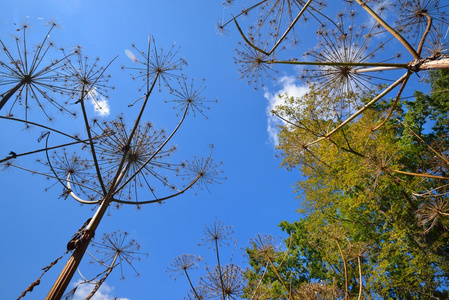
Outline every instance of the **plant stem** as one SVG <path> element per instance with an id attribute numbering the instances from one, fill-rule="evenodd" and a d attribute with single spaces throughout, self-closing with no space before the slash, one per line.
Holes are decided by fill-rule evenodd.
<path id="1" fill-rule="evenodd" d="M 408 67 L 408 64 L 400 63 L 380 63 L 358 62 L 335 62 L 329 61 L 331 62 L 313 61 L 288 61 L 290 60 L 285 61 L 271 60 L 262 62 L 268 64 L 286 64 L 303 65 L 307 65 L 330 66 L 349 66 L 372 67 L 389 67 L 386 69 L 378 69 L 381 70 L 387 70 L 392 68 L 397 69 L 403 69 Z M 353 72 L 360 72 L 359 70 L 355 71 Z"/>
<path id="2" fill-rule="evenodd" d="M 7 94 L 3 96 L 0 102 L 0 111 L 6 103 L 21 87 L 25 85 L 25 81 L 23 78 L 19 83 L 10 90 L 9 90 Z"/>
<path id="3" fill-rule="evenodd" d="M 363 8 L 380 24 L 389 32 L 412 54 L 415 59 L 419 59 L 420 57 L 419 55 L 411 45 L 395 30 L 387 23 L 377 14 L 367 5 L 361 0 L 356 0 L 357 3 Z"/>
<path id="4" fill-rule="evenodd" d="M 290 290 L 287 286 L 282 278 L 278 272 L 278 271 L 274 264 L 269 256 L 267 256 L 267 258 L 270 264 L 273 269 L 273 270 L 276 274 L 278 278 L 284 287 L 287 291 L 289 296 L 289 299 L 292 300 L 293 298 Z"/>
<path id="5" fill-rule="evenodd" d="M 116 253 L 113 260 L 104 276 L 98 281 L 94 288 L 90 293 L 90 294 L 84 299 L 87 300 L 91 299 L 101 286 L 115 267 L 115 263 L 119 255 L 119 252 L 116 252 Z"/>
<path id="6" fill-rule="evenodd" d="M 220 261 L 218 245 L 218 242 L 216 238 L 215 241 L 215 245 L 217 261 L 219 273 L 220 282 L 222 291 L 222 296 L 223 300 L 225 300 L 225 293 L 223 277 Z"/>
<path id="7" fill-rule="evenodd" d="M 343 261 L 344 267 L 345 285 L 345 300 L 348 300 L 349 298 L 348 282 L 347 265 L 346 260 L 343 254 L 340 244 L 336 238 L 335 240 L 336 242 L 342 259 Z"/>
<path id="8" fill-rule="evenodd" d="M 184 269 L 184 271 L 188 280 L 189 283 L 195 295 L 198 300 L 202 300 L 201 299 L 197 293 L 195 288 L 194 287 L 188 274 L 187 269 Z"/>
<path id="9" fill-rule="evenodd" d="M 127 171 L 128 167 L 127 163 L 117 175 L 112 182 L 113 183 L 108 192 L 103 198 L 103 200 L 89 223 L 81 236 L 79 246 L 75 248 L 71 256 L 45 299 L 48 300 L 60 300 L 72 278 L 84 255 L 90 242 L 91 241 L 100 222 L 113 198 L 113 192 Z"/>
<path id="10" fill-rule="evenodd" d="M 379 94 L 368 103 L 365 105 L 358 111 L 352 115 L 334 129 L 327 133 L 322 137 L 321 137 L 314 141 L 308 143 L 303 147 L 307 147 L 311 145 L 319 142 L 329 137 L 339 130 L 354 119 L 371 106 L 378 101 L 384 96 L 390 92 L 390 91 L 409 77 L 412 73 L 410 71 L 406 73 L 381 93 Z"/>

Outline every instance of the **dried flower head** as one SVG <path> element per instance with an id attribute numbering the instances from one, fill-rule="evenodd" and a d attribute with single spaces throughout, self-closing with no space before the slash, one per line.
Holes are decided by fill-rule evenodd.
<path id="1" fill-rule="evenodd" d="M 99 58 L 96 58 L 92 61 L 82 54 L 81 48 L 78 47 L 74 49 L 75 54 L 66 61 L 61 71 L 67 91 L 76 102 L 83 101 L 87 98 L 92 101 L 98 104 L 101 101 L 108 98 L 108 91 L 114 87 L 109 84 L 110 75 L 104 74 L 108 66 L 104 67 L 99 65 Z"/>
<path id="2" fill-rule="evenodd" d="M 257 50 L 245 43 L 239 43 L 239 47 L 235 50 L 237 55 L 234 60 L 236 64 L 240 65 L 239 68 L 239 72 L 241 75 L 241 79 L 247 79 L 249 84 L 254 84 L 256 89 L 264 86 L 264 79 L 269 78 L 272 80 L 276 80 L 276 76 L 275 76 L 278 72 L 274 69 L 272 63 L 275 59 L 273 54 L 269 56 L 258 50 Z M 261 47 L 261 44 L 257 45 Z M 260 48 L 264 49 L 265 47 Z"/>
<path id="3" fill-rule="evenodd" d="M 305 53 L 305 57 L 309 56 L 317 62 L 326 64 L 317 67 L 304 69 L 304 77 L 312 84 L 316 84 L 319 89 L 328 91 L 329 98 L 334 99 L 339 97 L 342 102 L 347 95 L 364 90 L 371 90 L 375 83 L 374 79 L 388 80 L 384 78 L 376 77 L 369 73 L 362 72 L 366 67 L 360 65 L 371 61 L 375 56 L 378 51 L 382 50 L 384 46 L 391 38 L 380 42 L 372 40 L 379 31 L 377 24 L 369 28 L 367 26 L 355 24 L 354 16 L 342 16 L 338 21 L 338 26 L 330 30 L 323 27 L 317 31 L 319 42 L 316 48 L 311 51 Z M 395 59 L 397 55 L 383 61 L 386 62 L 391 59 Z M 374 47 L 369 47 L 370 43 L 377 45 Z M 346 21 L 351 24 L 348 27 Z"/>
<path id="4" fill-rule="evenodd" d="M 417 42 L 419 41 L 426 28 L 429 21 L 428 18 L 431 18 L 433 22 L 448 24 L 448 20 L 446 18 L 444 9 L 440 5 L 440 0 L 399 0 L 399 18 L 397 22 L 399 27 L 399 30 L 404 33 L 406 37 L 415 37 Z"/>
<path id="5" fill-rule="evenodd" d="M 139 274 L 133 265 L 133 261 L 140 261 L 142 256 L 148 256 L 148 254 L 140 252 L 141 247 L 134 239 L 128 240 L 128 233 L 126 232 L 117 231 L 110 234 L 104 234 L 100 242 L 92 242 L 92 246 L 97 254 L 101 255 L 100 263 L 105 264 L 111 264 L 109 263 L 115 260 L 120 267 L 121 273 L 121 279 L 125 278 L 123 270 L 123 264 L 127 264 L 128 266 L 132 268 L 136 275 L 140 275 Z"/>
<path id="6" fill-rule="evenodd" d="M 295 295 L 300 299 L 308 300 L 317 299 L 339 299 L 343 296 L 343 292 L 336 285 L 332 285 L 328 283 L 324 282 L 316 282 L 312 283 L 306 283 L 302 285 L 299 289 L 295 291 Z"/>
<path id="7" fill-rule="evenodd" d="M 260 235 L 260 234 L 250 240 L 250 242 L 253 246 L 254 250 L 256 250 L 255 254 L 263 259 L 267 259 L 271 260 L 276 257 L 279 253 L 280 249 L 280 246 L 277 239 L 274 237 L 270 235 Z"/>
<path id="8" fill-rule="evenodd" d="M 186 270 L 198 269 L 198 263 L 203 260 L 202 259 L 201 257 L 192 255 L 184 254 L 183 255 L 176 257 L 174 261 L 169 265 L 168 271 L 178 273 L 184 274 L 188 271 Z"/>
<path id="9" fill-rule="evenodd" d="M 73 192 L 78 195 L 87 195 L 88 198 L 93 200 L 98 197 L 101 193 L 97 184 L 96 175 L 93 171 L 90 161 L 81 157 L 75 153 L 68 154 L 65 148 L 61 150 L 53 152 L 49 159 L 47 164 L 50 168 L 52 172 L 58 180 L 64 187 L 67 193 Z"/>
<path id="10" fill-rule="evenodd" d="M 167 187 L 171 189 L 177 189 L 169 181 L 169 180 L 163 173 L 167 171 L 177 172 L 179 166 L 165 161 L 175 151 L 176 147 L 164 148 L 167 137 L 165 131 L 155 129 L 151 123 L 146 123 L 136 128 L 131 141 L 129 141 L 132 130 L 127 128 L 122 117 L 120 117 L 114 121 L 96 124 L 96 127 L 102 130 L 97 134 L 112 133 L 100 139 L 97 146 L 99 163 L 101 168 L 104 179 L 108 186 L 112 184 L 117 172 L 122 171 L 121 186 L 116 190 L 115 199 L 116 201 L 121 199 L 127 201 L 134 199 L 134 203 L 139 204 L 139 191 L 145 190 L 147 194 L 157 198 L 155 190 L 159 187 Z M 118 170 L 123 159 L 123 170 Z"/>
<path id="11" fill-rule="evenodd" d="M 228 242 L 232 239 L 231 235 L 235 232 L 232 230 L 232 226 L 226 226 L 222 221 L 216 220 L 211 226 L 206 225 L 203 230 L 204 235 L 200 244 L 201 245 L 212 245 L 215 247 L 220 247 L 224 244 L 228 245 Z"/>
<path id="12" fill-rule="evenodd" d="M 211 157 L 213 148 L 211 144 L 211 152 L 209 156 L 205 158 L 199 158 L 195 157 L 190 161 L 185 161 L 181 164 L 182 170 L 182 177 L 189 180 L 194 179 L 198 187 L 196 191 L 201 190 L 204 188 L 209 191 L 208 185 L 213 184 L 220 184 L 222 180 L 227 178 L 223 176 L 224 172 L 219 169 L 222 163 L 215 163 Z"/>
<path id="13" fill-rule="evenodd" d="M 449 225 L 448 223 L 449 213 L 449 202 L 447 201 L 447 197 L 443 196 L 433 197 L 425 201 L 418 210 L 417 213 L 419 221 L 419 224 L 425 228 L 424 233 L 427 233 L 434 227 L 439 223 L 447 230 Z"/>
<path id="14" fill-rule="evenodd" d="M 188 84 L 187 78 L 183 76 L 180 78 L 176 78 L 180 86 L 176 89 L 172 89 L 170 93 L 176 98 L 167 102 L 171 102 L 175 104 L 173 108 L 179 110 L 178 114 L 186 114 L 192 113 L 195 118 L 197 112 L 206 118 L 205 111 L 210 109 L 206 103 L 217 102 L 217 100 L 207 100 L 201 95 L 205 88 L 204 84 L 205 80 L 203 80 L 199 85 L 195 87 L 193 78 Z"/>
<path id="15" fill-rule="evenodd" d="M 144 84 L 139 89 L 140 92 L 143 88 L 146 93 L 150 90 L 150 86 L 157 82 L 160 90 L 161 90 L 162 86 L 166 86 L 170 87 L 171 84 L 170 79 L 177 78 L 181 76 L 179 72 L 186 63 L 185 60 L 177 57 L 179 49 L 176 49 L 174 44 L 167 52 L 162 49 L 158 49 L 154 37 L 149 36 L 147 52 L 140 50 L 133 44 L 132 48 L 135 52 L 128 50 L 127 54 L 136 66 L 128 67 L 123 67 L 123 69 L 127 69 L 132 71 L 131 75 L 133 79 L 139 80 L 143 80 Z"/>
<path id="16" fill-rule="evenodd" d="M 202 286 L 198 286 L 193 289 L 190 289 L 185 299 L 192 300 L 204 300 L 209 298 L 208 296 L 208 292 L 206 288 Z"/>
<path id="17" fill-rule="evenodd" d="M 221 271 L 216 267 L 212 270 L 208 268 L 208 274 L 203 278 L 201 278 L 201 284 L 206 290 L 210 299 L 238 299 L 241 295 L 243 291 L 244 283 L 243 274 L 241 268 L 233 264 L 229 264 L 222 267 Z"/>
<path id="18" fill-rule="evenodd" d="M 436 58 L 449 57 L 449 41 L 447 38 L 449 28 L 447 24 L 442 23 L 438 26 L 436 26 L 430 31 L 425 50 L 425 54 L 431 57 Z"/>
<path id="19" fill-rule="evenodd" d="M 240 13 L 235 16 L 234 19 L 238 19 L 240 17 L 252 17 L 253 22 L 251 27 L 255 30 L 252 32 L 256 35 L 261 35 L 265 39 L 269 40 L 269 48 L 277 48 L 276 44 L 282 39 L 288 38 L 292 40 L 297 40 L 300 33 L 297 27 L 297 21 L 304 22 L 308 20 L 310 16 L 318 12 L 327 5 L 322 1 L 311 1 L 311 2 L 299 0 L 268 0 L 264 1 L 261 1 L 253 5 L 248 8 L 242 9 Z M 224 26 L 228 25 L 231 22 L 226 22 Z M 309 6 L 304 10 L 306 4 Z"/>
<path id="20" fill-rule="evenodd" d="M 43 40 L 34 47 L 28 44 L 27 36 L 28 24 L 24 25 L 16 31 L 21 32 L 21 37 L 14 37 L 16 53 L 12 50 L 1 40 L 0 41 L 4 57 L 0 57 L 0 86 L 2 89 L 0 92 L 0 111 L 8 102 L 9 106 L 8 115 L 12 116 L 16 107 L 19 106 L 23 107 L 26 121 L 28 118 L 28 112 L 34 104 L 41 110 L 48 119 L 51 119 L 51 115 L 47 108 L 47 104 L 54 108 L 58 111 L 69 112 L 64 101 L 59 101 L 55 96 L 65 93 L 66 89 L 62 85 L 64 80 L 60 74 L 61 69 L 66 61 L 73 53 L 64 54 L 62 57 L 54 60 L 47 60 L 46 56 L 50 53 L 55 44 L 48 40 L 51 33 L 57 25 L 52 23 Z"/>

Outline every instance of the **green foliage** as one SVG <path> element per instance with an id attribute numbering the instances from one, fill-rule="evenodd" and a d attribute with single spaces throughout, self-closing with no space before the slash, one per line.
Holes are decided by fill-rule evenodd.
<path id="1" fill-rule="evenodd" d="M 246 274 L 251 289 L 258 281 L 268 297 L 256 299 L 287 299 L 286 292 L 273 270 L 277 270 L 291 289 L 295 299 L 331 299 L 360 297 L 368 299 L 447 299 L 449 295 L 447 283 L 449 272 L 449 207 L 447 187 L 448 183 L 448 125 L 449 93 L 443 93 L 449 86 L 449 71 L 431 73 L 432 95 L 416 92 L 414 101 L 402 102 L 388 118 L 384 107 L 391 107 L 391 103 L 378 103 L 343 129 L 319 143 L 307 145 L 337 126 L 341 121 L 333 113 L 335 107 L 323 105 L 323 92 L 312 89 L 307 95 L 297 99 L 284 97 L 285 103 L 274 112 L 286 122 L 280 128 L 278 148 L 282 154 L 284 166 L 289 169 L 298 169 L 305 179 L 298 181 L 296 190 L 301 200 L 301 220 L 292 223 L 282 222 L 279 227 L 289 235 L 283 250 L 276 255 L 275 266 L 269 269 L 265 260 L 260 260 L 254 253 L 257 249 L 248 250 L 251 268 Z M 347 94 L 347 99 L 354 105 L 361 105 L 371 99 L 372 95 Z M 313 284 L 328 288 L 321 294 L 315 288 L 314 297 L 307 298 L 304 293 Z"/>

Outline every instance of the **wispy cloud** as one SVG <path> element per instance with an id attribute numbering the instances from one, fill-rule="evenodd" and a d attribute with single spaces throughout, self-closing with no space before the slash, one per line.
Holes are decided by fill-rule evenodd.
<path id="1" fill-rule="evenodd" d="M 110 108 L 108 102 L 108 100 L 103 96 L 97 93 L 95 89 L 91 89 L 93 90 L 89 91 L 89 95 L 90 101 L 93 106 L 96 113 L 101 116 L 108 116 L 110 113 Z"/>
<path id="2" fill-rule="evenodd" d="M 113 290 L 114 292 L 114 287 L 110 286 L 105 283 L 104 282 L 100 288 L 91 299 L 92 300 L 112 300 L 116 299 L 112 296 Z M 84 300 L 89 294 L 92 290 L 94 286 L 89 284 L 83 284 L 78 287 L 75 294 L 74 295 L 73 300 Z M 125 298 L 117 298 L 117 300 L 129 300 L 131 299 Z M 75 286 L 81 282 L 81 280 L 80 280 L 73 286 Z"/>
<path id="3" fill-rule="evenodd" d="M 265 89 L 264 97 L 268 100 L 267 111 L 266 109 L 268 121 L 267 128 L 270 140 L 274 145 L 278 145 L 277 129 L 277 125 L 281 123 L 279 119 L 271 114 L 271 111 L 278 105 L 283 104 L 283 99 L 278 95 L 284 95 L 286 94 L 290 97 L 301 97 L 309 91 L 308 87 L 296 84 L 297 80 L 295 77 L 288 76 L 284 76 L 278 80 L 279 84 L 281 87 L 277 92 L 271 92 Z"/>

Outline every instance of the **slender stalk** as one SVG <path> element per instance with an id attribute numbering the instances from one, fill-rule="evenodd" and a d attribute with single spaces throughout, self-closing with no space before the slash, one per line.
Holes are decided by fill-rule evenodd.
<path id="1" fill-rule="evenodd" d="M 219 273 L 220 282 L 222 291 L 222 296 L 223 300 L 225 299 L 225 292 L 224 285 L 223 276 L 221 268 L 219 252 L 218 245 L 218 240 L 216 239 L 213 241 L 215 242 L 215 246 L 216 252 L 217 262 Z"/>
<path id="2" fill-rule="evenodd" d="M 432 19 L 427 13 L 423 13 L 427 19 L 428 20 L 427 24 L 426 29 L 422 37 L 421 38 L 420 42 L 417 49 L 417 52 L 420 56 L 426 39 L 428 34 L 429 33 L 432 26 Z"/>
<path id="3" fill-rule="evenodd" d="M 0 116 L 0 119 L 4 119 L 19 122 L 24 123 L 27 125 L 31 125 L 39 127 L 45 129 L 55 132 L 72 139 L 79 140 L 79 138 L 74 137 L 68 134 L 50 127 L 37 123 L 26 120 L 20 119 L 15 118 L 11 117 Z"/>
<path id="4" fill-rule="evenodd" d="M 98 181 L 100 184 L 103 194 L 107 194 L 106 188 L 104 184 L 96 154 L 96 153 L 92 137 L 91 129 L 88 120 L 84 102 L 86 94 L 85 88 L 84 84 L 81 93 L 80 99 L 79 101 L 82 109 L 84 122 L 87 134 L 89 139 L 89 143 L 96 172 Z"/>
<path id="5" fill-rule="evenodd" d="M 93 201 L 87 201 L 80 198 L 74 193 L 71 187 L 71 182 L 70 180 L 71 174 L 70 172 L 67 176 L 66 185 L 67 190 L 70 191 L 70 196 L 80 203 L 85 204 L 97 204 L 101 202 L 101 200 Z M 59 181 L 59 178 L 58 179 Z"/>
<path id="6" fill-rule="evenodd" d="M 267 2 L 267 0 L 263 0 L 259 2 L 246 9 L 242 10 L 239 14 L 235 16 L 231 19 L 222 25 L 224 26 L 228 25 L 231 22 L 237 18 L 247 13 L 255 8 L 260 5 L 266 2 Z"/>
<path id="7" fill-rule="evenodd" d="M 363 299 L 361 298 L 363 293 L 363 284 L 362 280 L 363 280 L 362 274 L 361 261 L 360 256 L 357 257 L 358 262 L 359 276 L 359 291 L 358 300 L 359 300 Z"/>
<path id="8" fill-rule="evenodd" d="M 310 4 L 312 1 L 313 0 L 308 0 L 307 3 L 306 2 L 301 10 L 292 22 L 282 36 L 268 53 L 268 55 L 272 54 L 275 49 L 277 48 L 294 26 L 302 15 L 303 15 L 307 8 Z"/>
<path id="9" fill-rule="evenodd" d="M 87 300 L 91 299 L 101 286 L 107 278 L 114 268 L 116 266 L 115 263 L 119 255 L 119 251 L 118 253 L 117 251 L 112 262 L 104 276 L 98 281 L 94 288 L 85 299 L 86 300 Z"/>
<path id="10" fill-rule="evenodd" d="M 198 294 L 192 283 L 187 271 L 187 269 L 184 269 L 184 271 L 188 280 L 189 283 L 191 287 L 193 292 L 194 292 L 195 296 L 198 300 L 202 300 L 201 299 Z"/>
<path id="11" fill-rule="evenodd" d="M 343 254 L 340 244 L 336 238 L 335 240 L 336 242 L 342 259 L 343 261 L 344 267 L 345 285 L 345 300 L 349 300 L 348 280 L 347 265 L 346 260 Z"/>
<path id="12" fill-rule="evenodd" d="M 0 163 L 2 163 L 11 159 L 13 159 L 19 157 L 37 153 L 51 150 L 61 148 L 68 146 L 74 145 L 80 143 L 85 143 L 89 141 L 89 139 L 84 139 L 86 140 L 81 140 L 73 142 L 45 148 L 40 149 L 28 152 L 19 153 L 19 154 L 14 153 L 14 155 L 11 155 L 5 158 L 0 160 Z M 99 138 L 104 136 L 99 136 L 101 137 L 96 137 Z"/>
<path id="13" fill-rule="evenodd" d="M 402 83 L 402 84 L 398 93 L 395 98 L 394 102 L 391 107 L 388 114 L 384 120 L 379 125 L 372 129 L 372 131 L 375 131 L 382 127 L 391 116 L 398 102 L 405 87 L 408 81 L 409 77 L 407 77 Z"/>
<path id="14" fill-rule="evenodd" d="M 356 66 L 365 67 L 386 67 L 386 69 L 380 69 L 377 71 L 388 70 L 392 68 L 397 69 L 407 69 L 409 65 L 402 63 L 379 63 L 357 62 L 320 62 L 314 61 L 316 62 L 306 61 L 282 61 L 274 60 L 272 61 L 263 61 L 263 63 L 270 64 L 284 64 L 303 65 L 307 65 L 330 66 L 353 66 L 358 67 Z M 354 72 L 361 72 L 358 70 L 354 70 Z"/>
<path id="15" fill-rule="evenodd" d="M 251 300 L 253 299 L 257 291 L 262 283 L 264 277 L 265 277 L 269 263 L 267 262 L 265 266 L 265 269 L 255 289 L 254 289 L 250 299 Z"/>
<path id="16" fill-rule="evenodd" d="M 384 71 L 393 70 L 404 69 L 404 67 L 374 67 L 370 68 L 366 68 L 352 69 L 348 72 L 356 74 L 362 73 L 373 72 Z"/>
<path id="17" fill-rule="evenodd" d="M 361 0 L 356 0 L 356 2 L 366 10 L 371 16 L 389 32 L 410 52 L 415 59 L 419 59 L 420 57 L 419 55 L 411 45 L 395 30 L 378 15 L 366 4 Z"/>
<path id="18" fill-rule="evenodd" d="M 153 203 L 160 202 L 170 199 L 182 194 L 194 185 L 201 177 L 200 173 L 190 184 L 183 189 L 176 193 L 168 196 L 151 200 L 143 201 L 136 202 L 117 199 L 112 199 L 113 202 L 124 204 L 132 204 L 136 205 L 149 204 Z"/>
<path id="19" fill-rule="evenodd" d="M 322 137 L 305 145 L 304 147 L 307 147 L 311 145 L 319 142 L 329 137 L 339 130 L 358 116 L 387 94 L 398 85 L 411 75 L 412 74 L 410 71 L 406 73 L 381 93 L 379 94 L 368 103 L 365 105 L 358 111 L 352 115 L 347 119 L 331 131 L 327 133 Z"/>
<path id="20" fill-rule="evenodd" d="M 390 171 L 396 173 L 413 176 L 428 178 L 440 179 L 449 180 L 449 177 L 440 176 L 428 174 L 416 173 L 404 171 L 397 170 L 391 169 L 387 169 Z"/>
<path id="21" fill-rule="evenodd" d="M 289 299 L 292 300 L 293 300 L 293 297 L 290 290 L 287 286 L 282 278 L 279 273 L 277 269 L 269 256 L 267 256 L 267 259 L 273 269 L 273 270 L 276 274 L 281 283 L 287 291 L 289 296 Z"/>

